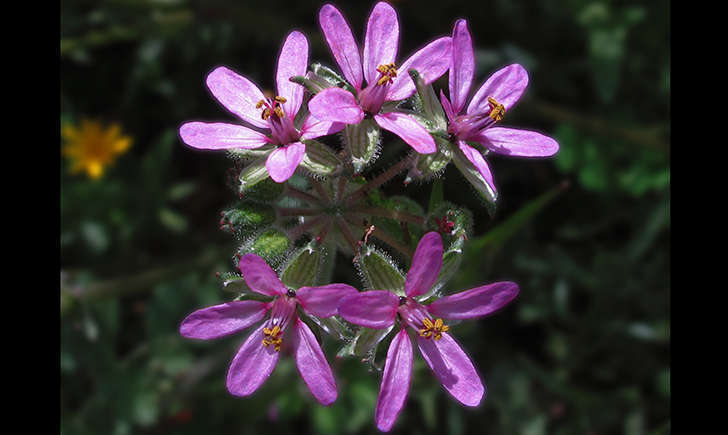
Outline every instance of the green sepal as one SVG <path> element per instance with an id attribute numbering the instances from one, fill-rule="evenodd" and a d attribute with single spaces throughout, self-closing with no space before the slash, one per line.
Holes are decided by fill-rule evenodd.
<path id="1" fill-rule="evenodd" d="M 419 104 L 425 115 L 435 128 L 435 129 L 445 131 L 447 128 L 447 119 L 444 111 L 431 84 L 430 85 L 426 85 L 423 79 L 416 69 L 409 69 L 408 73 L 415 84 L 417 90 L 417 94 L 419 98 Z"/>
<path id="2" fill-rule="evenodd" d="M 269 175 L 265 165 L 267 157 L 262 157 L 253 161 L 242 170 L 239 175 L 239 194 L 244 195 L 249 192 L 259 183 L 269 178 Z"/>
<path id="3" fill-rule="evenodd" d="M 241 202 L 233 207 L 222 212 L 221 223 L 222 226 L 230 226 L 236 231 L 252 231 L 262 227 L 270 225 L 274 223 L 276 216 L 274 209 L 268 205 L 250 202 Z"/>
<path id="4" fill-rule="evenodd" d="M 491 189 L 477 169 L 465 156 L 458 146 L 452 146 L 453 162 L 466 179 L 475 189 L 481 199 L 483 199 L 487 207 L 488 212 L 492 217 L 495 212 L 498 197 L 496 192 Z"/>
<path id="5" fill-rule="evenodd" d="M 283 262 L 292 242 L 284 232 L 274 228 L 270 228 L 250 238 L 238 248 L 238 254 L 241 256 L 251 252 L 263 258 L 272 267 L 276 267 Z"/>
<path id="6" fill-rule="evenodd" d="M 338 169 L 342 167 L 342 162 L 333 150 L 327 146 L 315 140 L 301 140 L 306 146 L 306 151 L 300 166 L 316 175 L 327 176 L 334 174 Z"/>
<path id="7" fill-rule="evenodd" d="M 317 324 L 320 328 L 322 330 L 328 334 L 341 341 L 347 341 L 352 340 L 354 334 L 351 328 L 348 326 L 338 318 L 334 316 L 326 318 L 321 318 L 310 315 L 310 319 Z"/>
<path id="8" fill-rule="evenodd" d="M 331 83 L 329 87 L 334 86 L 342 88 L 347 90 L 353 94 L 356 92 L 353 86 L 346 81 L 346 79 L 333 70 L 319 63 L 313 63 L 311 66 L 312 71 L 315 75 L 329 83 Z"/>
<path id="9" fill-rule="evenodd" d="M 391 257 L 387 254 L 373 246 L 362 244 L 354 261 L 366 289 L 373 290 L 389 290 L 401 296 L 405 296 L 404 289 L 405 277 Z"/>
<path id="10" fill-rule="evenodd" d="M 316 94 L 321 91 L 329 87 L 333 87 L 329 83 L 320 77 L 316 75 L 309 72 L 304 76 L 295 76 L 288 78 L 292 82 L 301 85 L 308 91 L 312 94 Z"/>
<path id="11" fill-rule="evenodd" d="M 240 148 L 230 149 L 227 150 L 229 154 L 232 158 L 244 159 L 248 159 L 266 157 L 277 147 L 271 144 L 267 144 L 260 147 L 252 149 L 244 149 Z"/>
<path id="12" fill-rule="evenodd" d="M 258 183 L 242 195 L 246 201 L 250 201 L 268 204 L 275 202 L 282 194 L 285 188 L 285 183 L 278 183 L 270 178 L 266 178 Z"/>
<path id="13" fill-rule="evenodd" d="M 353 338 L 345 345 L 341 348 L 337 354 L 338 357 L 343 357 L 352 356 L 363 357 L 367 360 L 372 360 L 376 353 L 377 347 L 394 328 L 394 324 L 386 328 L 382 329 L 359 328 Z"/>
<path id="14" fill-rule="evenodd" d="M 343 132 L 344 142 L 352 158 L 352 163 L 354 167 L 355 173 L 360 173 L 378 157 L 380 149 L 380 129 L 373 119 L 364 119 L 359 124 L 353 125 L 347 125 Z"/>
<path id="15" fill-rule="evenodd" d="M 311 241 L 303 247 L 295 251 L 289 258 L 282 270 L 280 278 L 284 285 L 291 288 L 296 289 L 306 286 L 314 286 L 321 268 L 322 263 L 322 259 L 325 254 L 323 245 L 315 241 Z"/>

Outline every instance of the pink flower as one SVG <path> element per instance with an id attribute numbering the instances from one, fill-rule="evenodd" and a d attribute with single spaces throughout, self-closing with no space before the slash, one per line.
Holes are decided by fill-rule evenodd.
<path id="1" fill-rule="evenodd" d="M 413 350 L 406 328 L 410 328 L 417 333 L 416 340 L 421 355 L 445 388 L 455 399 L 467 406 L 478 406 L 485 393 L 485 388 L 471 361 L 455 340 L 449 335 L 450 327 L 442 320 L 457 320 L 477 318 L 491 314 L 506 305 L 517 296 L 519 290 L 517 284 L 510 282 L 499 282 L 475 288 L 444 297 L 428 305 L 419 303 L 417 298 L 427 294 L 436 281 L 442 264 L 443 247 L 440 235 L 436 232 L 429 232 L 422 238 L 414 254 L 411 267 L 406 277 L 404 289 L 405 296 L 400 296 L 388 290 L 376 290 L 353 294 L 342 299 L 339 305 L 339 314 L 349 322 L 369 328 L 380 329 L 388 328 L 398 320 L 401 328 L 390 344 L 387 354 L 375 415 L 377 427 L 385 432 L 391 429 L 407 397 L 412 370 Z"/>
<path id="2" fill-rule="evenodd" d="M 211 93 L 224 107 L 247 123 L 264 132 L 241 125 L 222 123 L 188 122 L 179 127 L 180 136 L 186 144 L 199 149 L 255 149 L 267 144 L 278 146 L 269 153 L 266 163 L 266 169 L 273 180 L 280 183 L 291 177 L 304 157 L 306 147 L 302 140 L 312 139 L 342 130 L 346 126 L 334 122 L 322 121 L 308 115 L 298 129 L 293 123 L 302 103 L 305 88 L 289 81 L 290 76 L 306 74 L 308 58 L 308 43 L 306 37 L 298 31 L 293 31 L 288 36 L 279 55 L 276 77 L 278 95 L 273 98 L 266 98 L 258 87 L 248 79 L 223 66 L 217 68 L 208 75 L 206 82 Z"/>
<path id="3" fill-rule="evenodd" d="M 271 374 L 278 360 L 281 348 L 291 340 L 295 360 L 301 376 L 315 398 L 324 406 L 333 403 L 337 397 L 337 389 L 332 373 L 319 344 L 310 329 L 297 315 L 297 305 L 308 315 L 324 318 L 336 315 L 338 302 L 346 296 L 358 293 L 356 289 L 345 284 L 331 284 L 320 287 L 303 287 L 296 291 L 287 288 L 263 259 L 254 254 L 247 254 L 240 259 L 239 267 L 245 281 L 252 291 L 274 298 L 269 303 L 251 300 L 235 301 L 198 310 L 186 317 L 180 327 L 180 334 L 187 338 L 209 340 L 233 334 L 251 326 L 264 318 L 270 310 L 269 318 L 253 332 L 242 345 L 229 367 L 226 384 L 229 392 L 237 396 L 247 396 L 256 391 Z"/>
<path id="4" fill-rule="evenodd" d="M 449 75 L 449 84 L 450 100 L 440 90 L 440 99 L 449 122 L 448 131 L 455 139 L 459 147 L 471 163 L 475 166 L 494 192 L 496 191 L 491 172 L 487 163 L 480 152 L 466 143 L 466 141 L 477 142 L 494 153 L 520 157 L 546 157 L 554 155 L 559 149 L 558 143 L 553 139 L 536 132 L 494 126 L 516 103 L 528 85 L 528 74 L 521 65 L 515 64 L 504 67 L 489 77 L 475 94 L 467 108 L 466 113 L 461 115 L 468 96 L 474 75 L 475 64 L 472 41 L 465 20 L 461 19 L 455 23 L 452 36 L 453 52 Z"/>
<path id="5" fill-rule="evenodd" d="M 355 90 L 355 94 L 341 88 L 333 87 L 323 90 L 310 100 L 308 107 L 313 115 L 323 120 L 348 124 L 358 124 L 366 117 L 373 117 L 378 126 L 399 136 L 419 153 L 428 154 L 436 151 L 435 142 L 424 127 L 408 114 L 394 112 L 380 113 L 384 102 L 402 100 L 411 96 L 417 90 L 407 71 L 413 67 L 422 75 L 426 83 L 430 83 L 444 74 L 450 66 L 451 46 L 451 37 L 443 37 L 431 42 L 397 67 L 395 63 L 398 48 L 399 24 L 395 10 L 386 2 L 379 2 L 375 6 L 368 19 L 363 55 L 363 69 L 358 47 L 349 26 L 339 10 L 329 4 L 323 6 L 319 14 L 320 25 L 334 57 L 344 75 Z M 368 86 L 363 88 L 364 78 Z"/>

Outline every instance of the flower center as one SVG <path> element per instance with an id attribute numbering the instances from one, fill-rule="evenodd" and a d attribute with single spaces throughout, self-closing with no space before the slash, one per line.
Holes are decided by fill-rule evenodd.
<path id="1" fill-rule="evenodd" d="M 492 97 L 489 96 L 487 99 L 491 107 L 491 112 L 490 110 L 489 117 L 496 121 L 500 121 L 504 116 L 506 111 L 504 105 L 500 103 Z"/>
<path id="2" fill-rule="evenodd" d="M 264 337 L 262 341 L 263 346 L 273 345 L 275 350 L 279 352 L 281 347 L 282 341 L 282 329 L 278 325 L 274 325 L 272 329 L 268 328 L 264 328 L 263 331 Z"/>
<path id="3" fill-rule="evenodd" d="M 380 64 L 377 68 L 377 70 L 381 75 L 377 82 L 377 85 L 383 86 L 388 83 L 391 84 L 393 83 L 393 78 L 397 76 L 397 70 L 394 63 L 388 64 Z"/>
<path id="4" fill-rule="evenodd" d="M 276 115 L 279 119 L 284 117 L 284 112 L 281 106 L 283 104 L 287 101 L 284 97 L 279 96 L 275 96 L 273 100 L 260 100 L 256 105 L 256 109 L 260 109 L 265 106 L 260 117 L 264 120 L 268 120 L 272 115 Z"/>
<path id="5" fill-rule="evenodd" d="M 419 335 L 427 339 L 431 337 L 436 341 L 442 339 L 442 333 L 449 331 L 449 326 L 445 325 L 441 318 L 437 318 L 434 322 L 428 318 L 424 318 L 422 321 L 424 327 L 419 330 Z"/>

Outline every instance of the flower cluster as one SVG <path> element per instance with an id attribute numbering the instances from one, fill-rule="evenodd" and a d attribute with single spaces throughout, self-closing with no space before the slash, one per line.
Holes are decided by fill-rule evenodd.
<path id="1" fill-rule="evenodd" d="M 240 294 L 235 300 L 193 312 L 181 323 L 180 334 L 192 339 L 213 339 L 255 327 L 231 362 L 226 384 L 231 395 L 248 396 L 257 390 L 272 373 L 281 353 L 292 353 L 304 383 L 320 404 L 329 405 L 337 399 L 336 381 L 320 344 L 324 333 L 345 342 L 338 355 L 363 357 L 377 369 L 377 358 L 384 362 L 374 421 L 382 432 L 391 430 L 409 392 L 415 341 L 420 354 L 447 392 L 465 406 L 478 406 L 486 390 L 471 360 L 452 336 L 453 321 L 489 316 L 512 301 L 520 290 L 514 282 L 498 282 L 453 294 L 444 291 L 448 280 L 456 274 L 473 221 L 469 210 L 446 201 L 434 186 L 428 211 L 405 196 L 388 197 L 378 188 L 406 169 L 405 184 L 416 179 L 426 181 L 436 178 L 451 161 L 489 205 L 497 203 L 497 191 L 486 157 L 491 153 L 522 157 L 548 157 L 559 151 L 556 141 L 537 132 L 496 126 L 517 102 L 528 84 L 528 74 L 519 64 L 506 66 L 489 77 L 466 105 L 475 72 L 473 45 L 465 20 L 457 20 L 451 35 L 436 38 L 400 62 L 398 56 L 399 24 L 396 12 L 387 2 L 376 3 L 368 19 L 362 52 L 343 14 L 330 3 L 321 7 L 318 22 L 340 72 L 318 63 L 308 64 L 308 39 L 299 31 L 290 32 L 282 46 L 275 75 L 277 95 L 266 96 L 254 82 L 221 65 L 207 75 L 207 88 L 224 107 L 239 118 L 240 123 L 190 121 L 180 126 L 180 138 L 191 148 L 226 151 L 237 161 L 232 181 L 241 200 L 221 213 L 220 227 L 240 237 L 241 244 L 234 257 L 240 274 L 225 274 L 223 285 Z M 382 129 L 407 143 L 405 156 L 369 180 L 362 174 L 380 155 Z M 362 279 L 364 291 L 343 283 L 331 284 L 337 254 L 350 255 Z M 431 83 L 449 73 L 449 98 L 441 89 L 438 98 Z M 336 134 L 343 144 L 337 150 L 315 139 Z M 386 352 L 378 347 L 389 342 Z M 410 266 L 405 274 L 399 265 Z"/>

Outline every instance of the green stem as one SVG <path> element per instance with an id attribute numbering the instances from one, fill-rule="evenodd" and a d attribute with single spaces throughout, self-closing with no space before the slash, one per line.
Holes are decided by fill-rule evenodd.
<path id="1" fill-rule="evenodd" d="M 367 194 L 372 190 L 387 182 L 408 166 L 413 158 L 413 154 L 407 154 L 404 158 L 381 174 L 370 181 L 347 197 L 346 201 L 351 204 Z"/>

